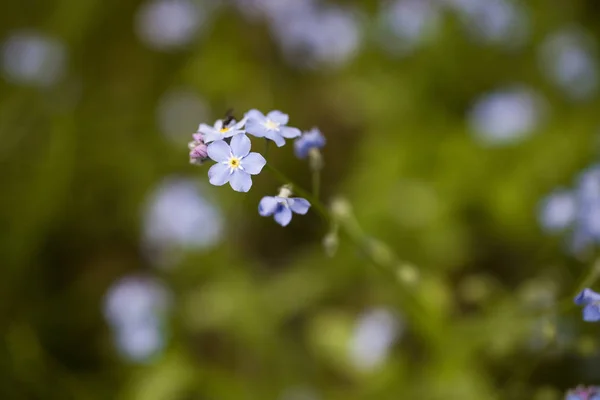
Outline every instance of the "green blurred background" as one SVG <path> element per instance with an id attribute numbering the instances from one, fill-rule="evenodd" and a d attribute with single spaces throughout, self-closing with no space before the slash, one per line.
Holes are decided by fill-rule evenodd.
<path id="1" fill-rule="evenodd" d="M 230 0 L 20 0 L 0 4 L 1 77 L 0 84 L 0 399 L 286 400 L 430 399 L 560 399 L 565 389 L 580 383 L 600 383 L 598 327 L 582 324 L 578 309 L 557 314 L 547 310 L 573 296 L 579 277 L 594 266 L 594 238 L 571 223 L 564 233 L 556 233 L 577 215 L 588 219 L 569 190 L 562 198 L 546 197 L 561 187 L 570 189 L 599 156 L 598 46 L 600 7 L 596 0 L 513 1 L 509 0 Z M 328 139 L 321 189 L 324 203 L 340 196 L 349 202 L 371 251 L 360 250 L 342 235 L 336 254 L 328 257 L 321 244 L 330 227 L 312 212 L 283 228 L 256 213 L 260 197 L 275 194 L 280 182 L 265 169 L 247 195 L 208 185 L 207 168 L 189 165 L 187 143 L 200 122 L 211 124 L 231 107 L 239 117 L 249 108 L 289 112 L 292 125 L 305 130 L 317 125 Z M 309 188 L 311 175 L 305 162 L 295 159 L 291 143 L 281 149 L 271 148 L 268 159 L 295 180 Z M 379 258 L 398 273 L 390 278 L 372 265 Z"/>

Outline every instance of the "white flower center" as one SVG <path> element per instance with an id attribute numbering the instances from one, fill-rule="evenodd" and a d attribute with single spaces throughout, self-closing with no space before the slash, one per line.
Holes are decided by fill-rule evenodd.
<path id="1" fill-rule="evenodd" d="M 231 170 L 235 170 L 241 167 L 241 159 L 237 157 L 233 156 L 231 156 L 227 162 L 227 164 Z"/>
<path id="2" fill-rule="evenodd" d="M 280 124 L 276 122 L 269 119 L 264 123 L 264 125 L 266 128 L 267 129 L 273 131 L 279 130 Z"/>

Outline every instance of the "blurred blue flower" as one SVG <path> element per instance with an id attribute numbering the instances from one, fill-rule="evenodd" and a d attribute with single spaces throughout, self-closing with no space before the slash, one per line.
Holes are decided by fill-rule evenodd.
<path id="1" fill-rule="evenodd" d="M 390 52 L 402 55 L 410 52 L 414 50 L 428 39 L 438 32 L 440 24 L 441 8 L 437 2 L 429 0 L 395 0 L 392 2 L 382 2 L 382 6 L 378 17 L 381 31 L 379 41 L 384 48 Z"/>
<path id="2" fill-rule="evenodd" d="M 250 153 L 251 145 L 250 139 L 244 134 L 234 136 L 231 140 L 231 146 L 222 140 L 211 143 L 208 147 L 208 156 L 217 163 L 208 170 L 209 182 L 216 186 L 221 186 L 229 182 L 233 190 L 240 192 L 248 192 L 252 185 L 251 175 L 259 174 L 266 163 L 265 157 L 255 152 Z"/>
<path id="3" fill-rule="evenodd" d="M 521 86 L 512 86 L 483 95 L 477 100 L 468 115 L 469 124 L 476 139 L 484 145 L 489 146 L 509 145 L 521 141 L 534 133 L 543 118 L 545 104 L 541 96 L 529 88 Z"/>
<path id="4" fill-rule="evenodd" d="M 171 295 L 166 286 L 156 279 L 145 276 L 127 276 L 114 283 L 107 292 L 104 299 L 104 315 L 112 329 L 118 348 L 125 357 L 136 362 L 143 362 L 158 354 L 163 350 L 166 343 L 165 336 L 165 320 L 171 305 Z"/>
<path id="5" fill-rule="evenodd" d="M 246 132 L 257 137 L 264 137 L 275 142 L 278 147 L 285 145 L 285 138 L 291 139 L 301 136 L 301 131 L 296 128 L 286 126 L 289 119 L 288 115 L 276 110 L 269 112 L 266 116 L 259 111 L 254 109 L 246 113 L 245 119 L 247 119 L 246 124 Z"/>
<path id="6" fill-rule="evenodd" d="M 591 386 L 589 387 L 579 386 L 576 388 L 568 391 L 566 395 L 565 400 L 600 400 L 600 387 Z"/>
<path id="7" fill-rule="evenodd" d="M 361 315 L 356 322 L 349 348 L 350 356 L 355 367 L 361 370 L 371 370 L 380 366 L 388 356 L 392 346 L 402 333 L 404 329 L 404 323 L 397 314 L 386 308 L 377 308 L 368 310 Z"/>
<path id="8" fill-rule="evenodd" d="M 214 141 L 221 140 L 240 134 L 244 133 L 243 127 L 246 121 L 244 120 L 237 122 L 233 121 L 226 126 L 224 126 L 223 120 L 217 120 L 212 128 L 206 124 L 199 124 L 198 132 L 204 134 L 204 143 L 209 143 Z"/>
<path id="9" fill-rule="evenodd" d="M 570 251 L 577 253 L 587 249 L 590 245 L 600 242 L 600 165 L 593 165 L 581 173 L 577 180 L 575 188 L 570 192 L 562 189 L 554 192 L 542 201 L 539 218 L 542 225 L 547 231 L 554 232 L 569 229 L 571 233 L 570 244 Z"/>
<path id="10" fill-rule="evenodd" d="M 565 229 L 572 224 L 576 217 L 577 208 L 576 197 L 570 190 L 557 190 L 543 200 L 540 209 L 540 222 L 545 230 L 552 232 L 560 231 Z"/>
<path id="11" fill-rule="evenodd" d="M 548 36 L 540 47 L 538 58 L 540 66 L 547 77 L 562 90 L 573 100 L 583 100 L 588 99 L 596 93 L 599 85 L 598 66 L 594 52 L 595 43 L 592 37 L 581 29 L 570 27 L 560 30 Z"/>
<path id="12" fill-rule="evenodd" d="M 588 288 L 584 288 L 575 298 L 574 301 L 576 305 L 580 306 L 584 306 L 583 311 L 583 320 L 589 322 L 595 322 L 600 321 L 600 294 L 599 294 Z"/>
<path id="13" fill-rule="evenodd" d="M 295 154 L 299 158 L 303 159 L 307 157 L 311 149 L 319 149 L 325 146 L 326 140 L 318 128 L 314 128 L 311 130 L 303 133 L 302 136 L 295 140 L 294 145 Z"/>
<path id="14" fill-rule="evenodd" d="M 269 216 L 274 215 L 274 218 L 277 223 L 284 227 L 289 224 L 292 218 L 292 212 L 303 215 L 307 213 L 310 207 L 310 203 L 306 199 L 300 198 L 289 198 L 290 191 L 284 188 L 281 192 L 279 196 L 266 196 L 261 199 L 258 210 L 261 216 Z"/>

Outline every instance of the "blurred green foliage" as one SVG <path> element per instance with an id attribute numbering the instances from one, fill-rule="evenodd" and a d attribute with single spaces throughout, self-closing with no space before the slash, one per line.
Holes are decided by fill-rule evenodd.
<path id="1" fill-rule="evenodd" d="M 34 29 L 61 40 L 68 50 L 67 72 L 55 85 L 38 88 L 0 79 L 0 173 L 3 191 L 0 201 L 0 398 L 5 399 L 262 399 L 309 400 L 313 397 L 281 397 L 289 388 L 307 388 L 323 399 L 558 399 L 567 387 L 600 382 L 597 327 L 580 323 L 579 310 L 541 316 L 545 298 L 570 300 L 580 276 L 592 267 L 593 254 L 577 258 L 566 254 L 562 239 L 543 234 L 536 219 L 539 200 L 557 186 L 570 185 L 575 175 L 598 156 L 598 99 L 571 103 L 541 75 L 536 48 L 545 35 L 566 25 L 580 24 L 598 38 L 600 10 L 595 0 L 533 1 L 524 4 L 531 20 L 530 42 L 517 50 L 476 43 L 465 34 L 456 18 L 444 14 L 441 31 L 407 57 L 393 56 L 373 45 L 375 1 L 352 1 L 365 15 L 364 45 L 354 59 L 339 69 L 297 69 L 285 61 L 263 22 L 248 22 L 229 5 L 218 9 L 203 34 L 187 48 L 173 52 L 151 51 L 136 36 L 134 24 L 141 1 L 24 0 L 0 4 L 0 37 L 7 39 L 15 30 Z M 156 110 L 163 94 L 174 88 L 186 88 L 209 103 L 208 124 L 232 106 L 238 113 L 251 108 L 284 110 L 300 128 L 320 127 L 327 137 L 322 192 L 325 200 L 341 195 L 348 200 L 363 230 L 373 239 L 372 256 L 385 258 L 388 246 L 401 260 L 398 280 L 382 274 L 346 236 L 334 258 L 326 257 L 320 242 L 329 229 L 313 212 L 283 229 L 255 212 L 260 196 L 274 193 L 280 183 L 265 171 L 255 179 L 253 189 L 245 195 L 207 185 L 206 167 L 189 166 L 186 144 L 195 124 L 174 141 L 161 134 Z M 167 176 L 191 177 L 204 185 L 201 192 L 217 205 L 226 221 L 223 239 L 215 248 L 187 252 L 170 269 L 155 269 L 141 245 L 143 211 L 148 194 Z M 165 282 L 173 295 L 165 351 L 143 364 L 132 363 L 118 353 L 102 312 L 104 294 L 113 282 L 128 274 L 151 274 Z M 478 95 L 515 83 L 529 85 L 544 95 L 548 102 L 547 119 L 531 137 L 511 146 L 485 147 L 472 138 L 465 117 Z M 400 315 L 405 328 L 383 363 L 370 371 L 355 367 L 348 352 L 357 319 L 365 310 L 384 307 Z M 288 146 L 271 150 L 269 160 L 308 188 L 309 172 Z"/>

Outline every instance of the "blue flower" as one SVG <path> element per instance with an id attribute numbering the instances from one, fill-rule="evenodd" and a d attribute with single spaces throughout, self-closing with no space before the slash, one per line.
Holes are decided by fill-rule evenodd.
<path id="1" fill-rule="evenodd" d="M 271 111 L 266 116 L 257 110 L 251 110 L 245 115 L 246 124 L 245 128 L 247 133 L 251 134 L 257 137 L 264 137 L 275 142 L 278 147 L 282 147 L 285 143 L 285 138 L 292 139 L 300 136 L 301 132 L 299 129 L 286 126 L 289 119 L 288 115 L 278 111 Z"/>
<path id="2" fill-rule="evenodd" d="M 255 175 L 259 173 L 267 162 L 262 155 L 254 152 L 250 153 L 251 145 L 250 139 L 246 135 L 242 134 L 234 136 L 231 140 L 231 146 L 222 140 L 211 143 L 208 147 L 207 152 L 209 157 L 217 163 L 208 170 L 209 182 L 214 185 L 219 186 L 223 185 L 229 182 L 233 190 L 240 192 L 248 192 L 253 184 L 250 175 Z"/>
<path id="3" fill-rule="evenodd" d="M 587 387 L 579 386 L 576 388 L 568 391 L 566 395 L 565 400 L 600 400 L 600 388 L 593 386 Z"/>
<path id="4" fill-rule="evenodd" d="M 319 149 L 325 146 L 326 140 L 318 128 L 314 128 L 311 130 L 303 133 L 302 136 L 295 140 L 294 145 L 295 154 L 299 158 L 303 159 L 307 157 L 311 149 Z"/>
<path id="5" fill-rule="evenodd" d="M 583 311 L 583 320 L 589 322 L 595 322 L 600 321 L 600 294 L 599 294 L 588 288 L 581 291 L 574 299 L 575 304 L 579 306 L 584 306 Z"/>
<path id="6" fill-rule="evenodd" d="M 310 203 L 306 199 L 300 198 L 291 198 L 287 197 L 291 192 L 287 189 L 283 188 L 279 196 L 266 196 L 261 199 L 258 210 L 261 216 L 269 216 L 273 215 L 276 222 L 282 226 L 288 225 L 292 218 L 292 212 L 303 215 L 307 213 L 310 207 Z"/>
<path id="7" fill-rule="evenodd" d="M 209 143 L 214 141 L 221 140 L 240 134 L 244 133 L 243 129 L 242 129 L 246 121 L 244 119 L 239 122 L 232 121 L 224 127 L 223 120 L 217 120 L 213 127 L 206 124 L 199 124 L 198 132 L 204 134 L 204 143 Z"/>

